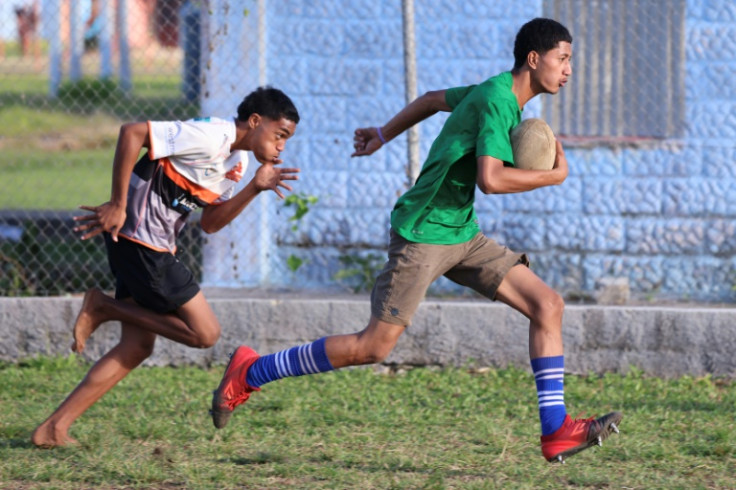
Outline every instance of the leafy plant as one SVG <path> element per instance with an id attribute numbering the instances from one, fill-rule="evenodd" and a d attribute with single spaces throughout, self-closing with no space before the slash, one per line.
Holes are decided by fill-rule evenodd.
<path id="1" fill-rule="evenodd" d="M 4 254 L 0 253 L 0 291 L 9 296 L 33 295 L 35 291 L 32 283 L 28 280 L 26 272 L 21 263 L 17 260 Z"/>
<path id="2" fill-rule="evenodd" d="M 66 82 L 59 87 L 58 94 L 58 98 L 65 103 L 72 103 L 76 105 L 93 105 L 95 106 L 103 104 L 112 105 L 112 103 L 120 101 L 125 96 L 123 92 L 115 81 L 111 79 L 95 79 L 85 78 L 80 80 L 71 82 Z"/>
<path id="3" fill-rule="evenodd" d="M 294 214 L 288 219 L 294 223 L 291 227 L 291 231 L 296 231 L 298 228 L 300 220 L 309 212 L 311 206 L 318 202 L 318 197 L 302 193 L 295 193 L 287 196 L 284 202 L 284 206 L 295 208 Z M 305 260 L 292 254 L 287 259 L 287 266 L 294 274 L 305 262 Z"/>
<path id="4" fill-rule="evenodd" d="M 304 260 L 292 254 L 287 259 L 287 265 L 289 269 L 293 272 L 295 272 L 303 265 L 304 261 Z"/>
<path id="5" fill-rule="evenodd" d="M 296 193 L 288 195 L 284 202 L 284 206 L 290 207 L 294 205 L 295 209 L 294 215 L 289 218 L 289 221 L 293 221 L 294 223 L 291 228 L 295 232 L 298 228 L 298 222 L 310 211 L 310 206 L 316 204 L 318 201 L 318 197 L 312 195 L 308 195 L 304 193 Z"/>
<path id="6" fill-rule="evenodd" d="M 375 277 L 383 266 L 384 258 L 373 253 L 367 254 L 354 254 L 342 255 L 337 259 L 345 266 L 335 273 L 333 277 L 337 282 L 342 283 L 351 289 L 354 293 L 358 293 L 362 291 L 371 291 L 375 282 Z"/>

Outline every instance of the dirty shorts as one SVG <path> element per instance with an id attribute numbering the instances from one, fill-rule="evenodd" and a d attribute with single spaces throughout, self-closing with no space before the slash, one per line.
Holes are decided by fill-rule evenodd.
<path id="1" fill-rule="evenodd" d="M 443 275 L 456 283 L 470 288 L 491 300 L 495 300 L 496 292 L 504 277 L 512 267 L 518 264 L 529 265 L 526 255 L 512 251 L 480 233 L 468 242 L 450 245 L 441 245 L 410 242 L 391 229 L 388 256 L 388 260 L 377 277 L 371 296 L 371 307 L 372 315 L 381 321 L 399 325 L 409 325 L 414 314 L 431 283 Z"/>

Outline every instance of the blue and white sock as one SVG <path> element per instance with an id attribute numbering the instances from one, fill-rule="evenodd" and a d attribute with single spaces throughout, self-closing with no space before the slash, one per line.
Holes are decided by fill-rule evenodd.
<path id="1" fill-rule="evenodd" d="M 531 364 L 535 379 L 538 397 L 539 414 L 541 423 L 542 435 L 548 435 L 553 433 L 561 427 L 567 415 L 564 402 L 564 356 L 555 356 L 532 359 Z"/>
<path id="2" fill-rule="evenodd" d="M 246 377 L 246 383 L 253 388 L 257 388 L 269 382 L 283 378 L 330 371 L 334 369 L 325 352 L 325 337 L 310 343 L 260 357 L 248 370 Z"/>

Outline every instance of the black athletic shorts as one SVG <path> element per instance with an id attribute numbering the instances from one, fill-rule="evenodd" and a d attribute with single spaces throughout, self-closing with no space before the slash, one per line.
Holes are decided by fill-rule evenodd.
<path id="1" fill-rule="evenodd" d="M 114 242 L 109 233 L 104 233 L 110 268 L 116 279 L 115 299 L 133 298 L 139 305 L 159 313 L 172 312 L 193 298 L 200 290 L 191 271 L 171 253 L 155 251 L 120 236 L 118 242 Z"/>

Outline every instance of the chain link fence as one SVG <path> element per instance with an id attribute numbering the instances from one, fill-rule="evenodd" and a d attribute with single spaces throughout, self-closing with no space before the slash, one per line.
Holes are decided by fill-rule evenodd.
<path id="1" fill-rule="evenodd" d="M 207 115 L 228 116 L 246 93 L 264 82 L 265 66 L 252 66 L 253 52 L 261 52 L 264 46 L 240 42 L 251 34 L 234 31 L 252 29 L 260 31 L 256 43 L 263 43 L 266 1 L 148 0 L 9 0 L 0 4 L 0 166 L 3 176 L 0 212 L 0 296 L 77 294 L 94 285 L 108 291 L 115 288 L 100 236 L 83 243 L 73 231 L 73 217 L 83 214 L 78 205 L 96 205 L 109 199 L 113 155 L 120 124 L 131 121 L 184 119 Z M 306 190 L 279 202 L 272 196 L 261 196 L 225 234 L 205 235 L 197 224 L 198 213 L 194 213 L 179 239 L 177 256 L 192 270 L 199 281 L 211 286 L 286 286 L 308 259 L 299 258 L 305 239 L 301 218 L 320 198 Z M 207 92 L 204 60 L 208 60 L 210 86 L 229 79 L 253 78 L 218 98 Z M 302 285 L 311 283 L 305 266 L 300 270 Z M 233 48 L 212 54 L 217 43 L 226 43 Z M 334 271 L 317 281 L 331 281 Z M 251 161 L 248 178 L 257 163 Z"/>
<path id="2" fill-rule="evenodd" d="M 184 119 L 199 115 L 199 7 L 186 0 L 143 1 L 139 0 L 8 0 L 0 3 L 0 162 L 2 181 L 0 224 L 0 295 L 54 295 L 77 292 L 94 285 L 110 290 L 113 286 L 101 238 L 83 242 L 74 235 L 72 218 L 78 205 L 97 205 L 109 199 L 112 158 L 120 125 L 126 121 Z M 201 239 L 196 223 L 182 236 L 181 257 L 197 272 L 201 267 Z"/>
<path id="3" fill-rule="evenodd" d="M 556 18 L 569 27 L 575 40 L 572 83 L 557 96 L 536 97 L 524 108 L 525 117 L 544 117 L 568 145 L 572 172 L 563 189 L 544 189 L 520 196 L 484 196 L 476 206 L 483 231 L 504 244 L 534 254 L 538 274 L 552 286 L 573 291 L 589 290 L 600 275 L 628 275 L 645 290 L 685 297 L 691 289 L 668 277 L 667 269 L 689 271 L 712 259 L 707 253 L 669 239 L 666 230 L 680 225 L 683 217 L 698 225 L 700 208 L 684 209 L 676 195 L 667 216 L 668 191 L 679 185 L 681 152 L 694 151 L 686 120 L 686 94 L 693 100 L 698 89 L 685 83 L 687 57 L 699 60 L 697 50 L 685 51 L 687 12 L 710 12 L 696 1 L 528 0 L 517 2 L 433 0 L 283 0 L 4 0 L 0 5 L 0 168 L 3 175 L 0 212 L 0 295 L 52 295 L 78 293 L 93 285 L 109 290 L 113 287 L 101 238 L 82 243 L 72 231 L 78 204 L 96 205 L 109 199 L 112 158 L 120 125 L 124 122 L 232 115 L 243 96 L 258 85 L 273 84 L 293 98 L 303 118 L 296 136 L 287 144 L 285 162 L 303 169 L 294 193 L 285 203 L 270 195 L 260 196 L 232 226 L 214 235 L 203 235 L 194 215 L 180 240 L 178 253 L 205 286 L 312 287 L 350 278 L 355 287 L 368 287 L 385 254 L 389 213 L 397 197 L 407 188 L 447 115 L 438 114 L 367 159 L 350 160 L 353 128 L 381 124 L 405 104 L 407 94 L 476 83 L 513 66 L 513 37 L 523 23 L 538 15 Z M 649 180 L 645 170 L 628 170 L 638 159 L 668 166 Z M 707 196 L 693 195 L 689 202 L 708 204 Z M 681 142 L 674 150 L 656 143 Z M 663 229 L 662 236 L 641 231 Z"/>

